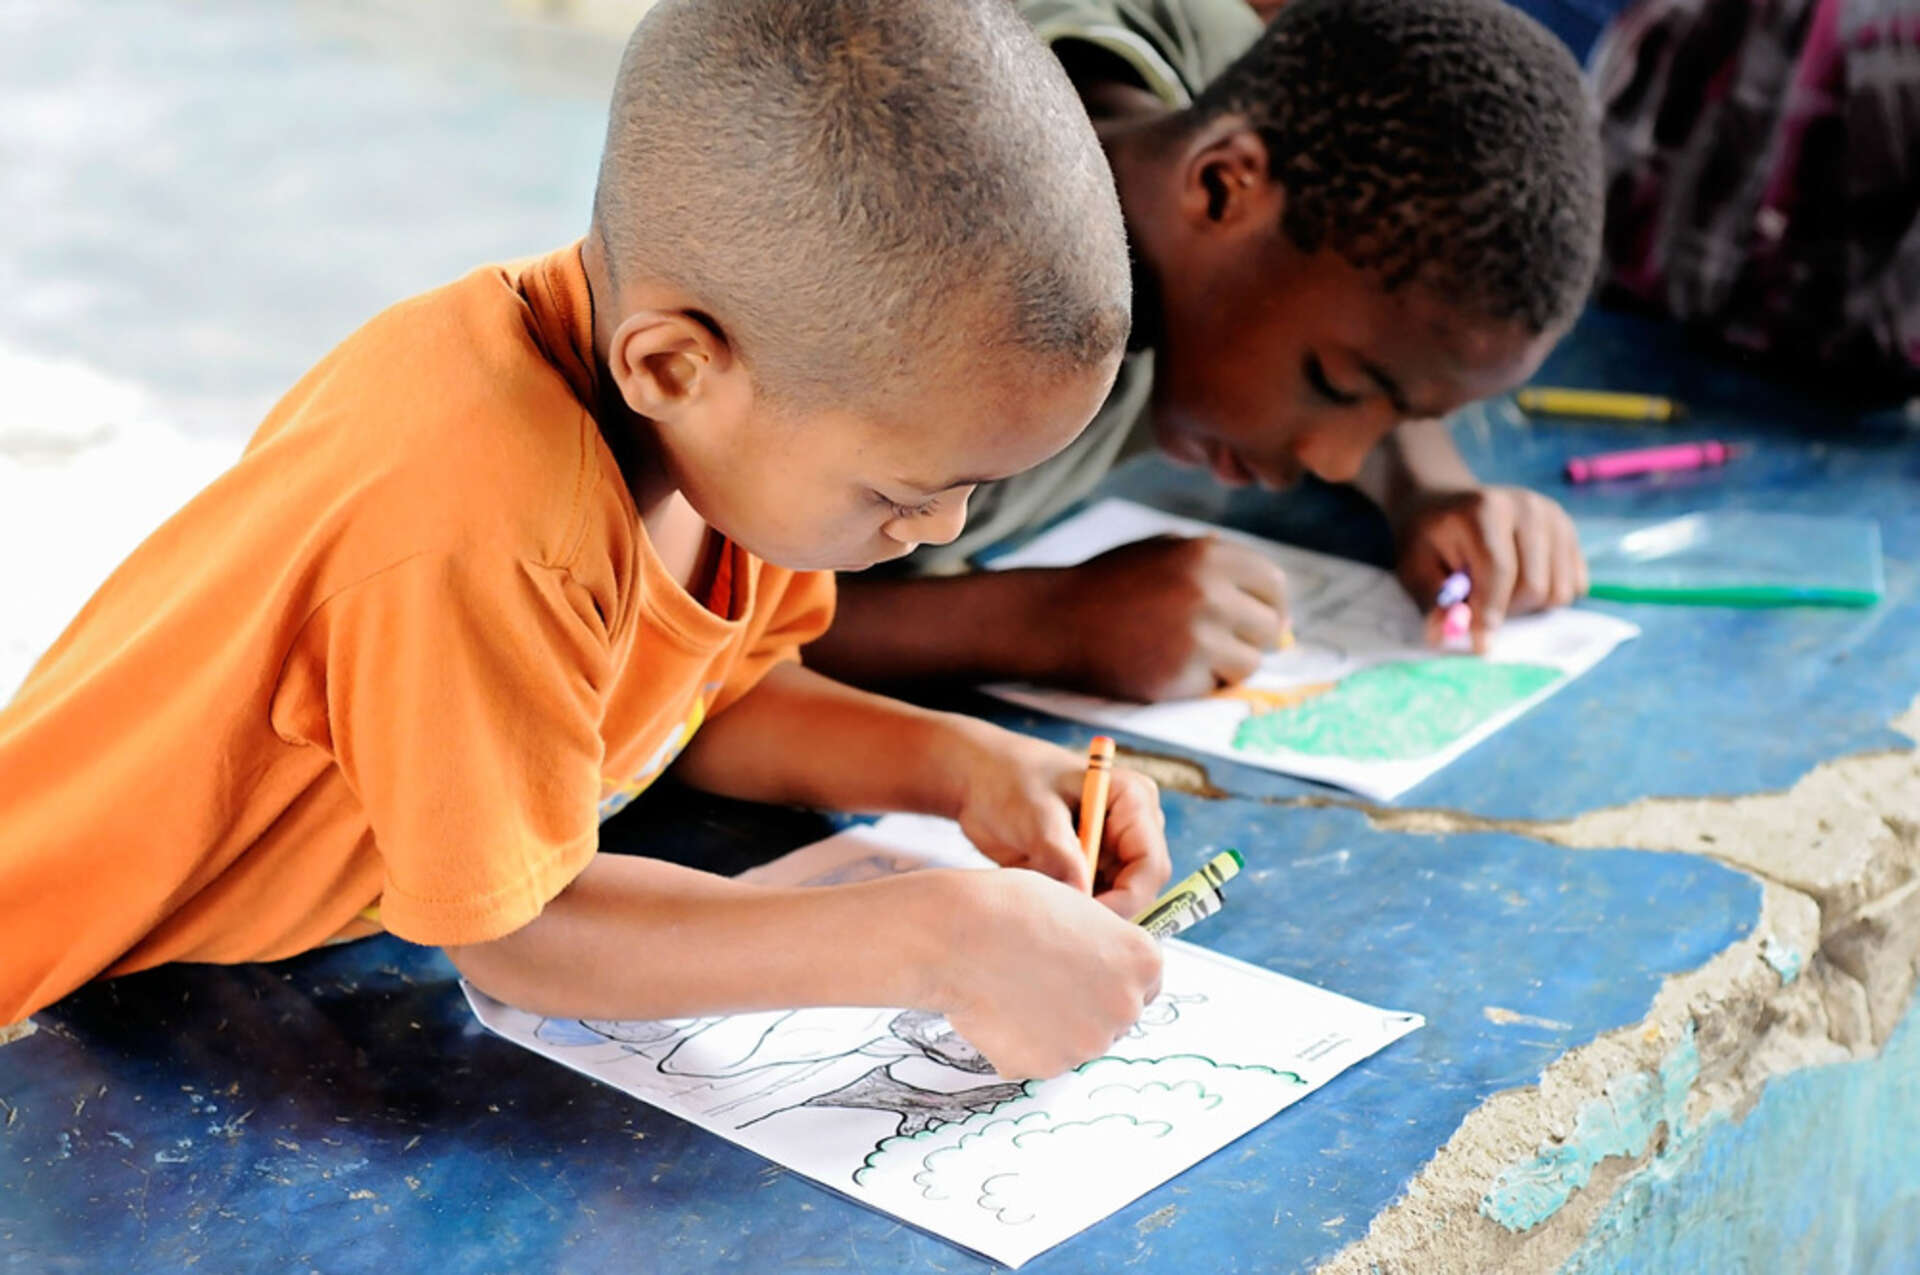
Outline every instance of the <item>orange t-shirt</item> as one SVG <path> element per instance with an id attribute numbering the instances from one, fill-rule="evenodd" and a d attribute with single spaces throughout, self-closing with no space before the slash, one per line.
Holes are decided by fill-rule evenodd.
<path id="1" fill-rule="evenodd" d="M 284 957 L 371 927 L 360 917 L 374 905 L 385 929 L 422 945 L 482 942 L 524 926 L 590 861 L 599 825 L 668 765 L 705 717 L 721 711 L 831 620 L 832 575 L 787 572 L 727 544 L 710 599 L 691 597 L 654 556 L 617 463 L 596 427 L 590 298 L 577 245 L 536 261 L 484 269 L 379 315 L 305 376 L 265 421 L 240 461 L 159 529 L 110 577 L 0 713 L 0 1024 L 20 1019 L 90 979 L 178 960 L 229 962 Z"/>

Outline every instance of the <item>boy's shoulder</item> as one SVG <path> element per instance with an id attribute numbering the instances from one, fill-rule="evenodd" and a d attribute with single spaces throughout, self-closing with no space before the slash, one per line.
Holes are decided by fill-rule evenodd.
<path id="1" fill-rule="evenodd" d="M 1264 25 L 1245 0 L 1018 0 L 1019 10 L 1043 41 L 1052 44 L 1077 40 L 1095 44 L 1128 63 L 1148 88 L 1172 107 L 1183 106 L 1257 40 Z"/>
<path id="2" fill-rule="evenodd" d="M 548 256 L 481 268 L 450 284 L 398 303 L 368 322 L 321 362 L 282 400 L 253 439 L 248 458 L 283 457 L 301 485 L 331 484 L 349 515 L 363 525 L 357 541 L 379 536 L 409 550 L 457 549 L 478 539 L 514 546 L 528 557 L 563 566 L 582 538 L 595 491 L 606 497 L 606 468 L 592 412 L 591 309 L 576 246 Z"/>

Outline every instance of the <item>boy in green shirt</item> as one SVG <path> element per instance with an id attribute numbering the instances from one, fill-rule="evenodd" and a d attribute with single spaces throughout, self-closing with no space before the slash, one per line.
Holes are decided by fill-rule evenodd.
<path id="1" fill-rule="evenodd" d="M 847 678 L 1014 677 L 1142 700 L 1200 694 L 1244 678 L 1287 631 L 1284 579 L 1264 557 L 1222 541 L 1157 539 L 1121 548 L 1076 568 L 951 576 L 982 548 L 1052 517 L 1080 498 L 1118 461 L 1153 446 L 1177 460 L 1208 467 L 1223 484 L 1284 488 L 1305 474 L 1361 486 L 1385 511 L 1400 543 L 1399 575 L 1424 608 L 1454 569 L 1472 576 L 1477 645 L 1509 614 L 1565 604 L 1584 591 L 1587 577 L 1570 520 L 1552 500 L 1523 489 L 1479 485 L 1438 418 L 1526 380 L 1578 314 L 1598 256 L 1601 196 L 1596 131 L 1573 58 L 1545 29 L 1501 0 L 1293 0 L 1266 29 L 1242 0 L 1023 0 L 1022 11 L 1067 68 L 1104 144 L 1126 216 L 1137 271 L 1133 348 L 1100 415 L 1074 446 L 1026 475 L 973 492 L 966 535 L 915 557 L 918 578 L 844 578 L 835 627 L 806 654 L 809 662 Z"/>

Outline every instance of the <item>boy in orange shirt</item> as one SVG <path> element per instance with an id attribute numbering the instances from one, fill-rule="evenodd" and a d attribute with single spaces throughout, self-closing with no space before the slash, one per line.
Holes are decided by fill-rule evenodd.
<path id="1" fill-rule="evenodd" d="M 796 649 L 830 622 L 832 572 L 957 536 L 972 486 L 1038 464 L 1082 430 L 1110 386 L 1128 328 L 1128 263 L 1110 175 L 1066 78 L 1009 6 L 987 0 L 663 0 L 637 29 L 619 73 L 590 234 L 547 258 L 483 270 L 380 315 L 317 366 L 274 409 L 240 461 L 135 551 L 41 661 L 0 720 L 0 1023 L 21 1019 L 88 980 L 169 962 L 270 960 L 376 929 L 444 948 L 463 974 L 492 995 L 546 1014 L 644 1019 L 818 1004 L 904 1005 L 942 1012 L 1006 1075 L 1051 1075 L 1102 1051 L 1158 990 L 1158 949 L 1126 920 L 1168 876 L 1161 817 L 1150 783 L 1128 774 L 1113 786 L 1097 897 L 1072 831 L 1082 760 L 1049 744 L 851 690 L 798 667 Z M 642 858 L 597 854 L 597 824 L 676 760 L 683 780 L 737 798 L 950 815 L 996 861 L 1036 872 L 936 873 L 803 892 L 757 887 Z M 851 935 L 891 961 L 843 959 Z"/>

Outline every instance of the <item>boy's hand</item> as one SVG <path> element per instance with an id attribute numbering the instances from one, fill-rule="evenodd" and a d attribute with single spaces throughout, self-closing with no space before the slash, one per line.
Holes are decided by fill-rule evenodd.
<path id="1" fill-rule="evenodd" d="M 1004 1076 L 1013 1079 L 1054 1076 L 1101 1054 L 1134 1023 L 1159 991 L 1162 958 L 1159 944 L 1140 929 L 1069 886 L 1026 871 L 982 872 L 926 873 L 945 895 L 931 922 L 947 931 L 938 937 L 946 956 L 929 1002 Z"/>
<path id="2" fill-rule="evenodd" d="M 1441 585 L 1452 571 L 1465 570 L 1471 579 L 1472 637 L 1475 650 L 1485 652 L 1489 638 L 1509 614 L 1519 614 L 1567 605 L 1588 590 L 1587 570 L 1573 523 L 1563 508 L 1547 496 L 1523 488 L 1494 486 L 1449 492 L 1426 499 L 1401 521 L 1398 577 L 1427 615 L 1427 640 L 1438 645 L 1443 615 L 1432 605 Z"/>
<path id="3" fill-rule="evenodd" d="M 1059 653 L 1062 678 L 1098 695 L 1144 702 L 1201 696 L 1246 679 L 1288 631 L 1285 576 L 1275 563 L 1251 547 L 1219 538 L 1160 536 L 1115 548 L 1078 566 L 1063 569 L 1049 614 L 1066 647 Z"/>
<path id="4" fill-rule="evenodd" d="M 976 847 L 1002 866 L 1028 868 L 1059 881 L 1084 895 L 1088 892 L 1088 868 L 1076 831 L 1086 758 L 1049 743 L 995 728 L 983 734 L 966 765 L 958 823 Z M 1120 916 L 1130 918 L 1152 903 L 1171 876 L 1164 817 L 1152 779 L 1116 764 L 1110 784 L 1095 899 Z"/>

